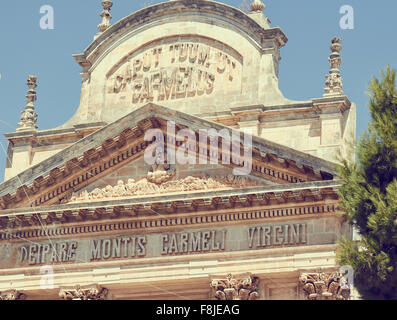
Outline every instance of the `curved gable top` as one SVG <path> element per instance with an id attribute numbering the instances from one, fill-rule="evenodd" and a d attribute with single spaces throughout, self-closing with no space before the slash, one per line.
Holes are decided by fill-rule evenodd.
<path id="1" fill-rule="evenodd" d="M 288 39 L 279 27 L 267 29 L 263 28 L 251 17 L 240 10 L 222 3 L 217 2 L 210 0 L 179 0 L 177 1 L 169 1 L 146 7 L 125 17 L 114 24 L 101 34 L 85 49 L 83 53 L 75 55 L 76 61 L 84 68 L 93 64 L 95 60 L 108 45 L 125 34 L 134 29 L 146 25 L 159 23 L 178 19 L 183 16 L 188 16 L 192 18 L 206 15 L 232 26 L 242 34 L 249 38 L 256 43 L 259 48 L 263 48 L 265 40 L 276 39 L 279 47 L 283 47 L 287 43 Z"/>
<path id="2" fill-rule="evenodd" d="M 291 103 L 280 91 L 278 85 L 278 66 L 280 58 L 279 50 L 288 40 L 280 28 L 269 28 L 266 17 L 260 12 L 245 13 L 228 5 L 207 0 L 177 0 L 162 3 L 144 8 L 124 18 L 99 35 L 83 53 L 73 56 L 83 69 L 83 79 L 80 104 L 76 113 L 63 127 L 94 122 L 103 122 L 110 123 L 143 106 L 148 103 L 157 103 L 173 109 L 198 116 L 229 112 L 234 107 L 261 105 L 283 105 Z"/>

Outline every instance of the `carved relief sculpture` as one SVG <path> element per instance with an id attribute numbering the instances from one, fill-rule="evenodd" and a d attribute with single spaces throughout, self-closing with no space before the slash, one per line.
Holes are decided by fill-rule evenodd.
<path id="1" fill-rule="evenodd" d="M 72 195 L 70 202 L 73 203 L 97 200 L 103 200 L 124 197 L 158 194 L 182 192 L 203 190 L 226 189 L 254 186 L 262 186 L 262 184 L 250 180 L 246 177 L 235 176 L 219 177 L 194 177 L 190 176 L 183 179 L 168 181 L 175 175 L 175 171 L 171 170 L 169 171 L 161 171 L 149 172 L 148 177 L 137 181 L 133 179 L 129 179 L 127 184 L 120 180 L 116 186 L 108 186 L 102 189 L 96 188 L 92 192 L 84 191 L 77 195 Z"/>
<path id="2" fill-rule="evenodd" d="M 211 284 L 211 288 L 213 289 L 213 296 L 218 300 L 255 300 L 259 299 L 259 294 L 257 290 L 259 281 L 257 277 L 250 276 L 250 275 L 235 279 L 230 273 L 226 279 L 218 280 L 213 280 Z"/>
<path id="3" fill-rule="evenodd" d="M 339 273 L 305 273 L 300 276 L 300 283 L 307 299 L 310 300 L 348 300 L 350 297 L 350 289 L 345 280 Z"/>
<path id="4" fill-rule="evenodd" d="M 152 166 L 150 171 L 148 172 L 147 179 L 149 182 L 157 184 L 161 184 L 171 180 L 175 175 L 176 174 L 176 170 L 175 169 L 171 169 L 171 167 L 167 162 L 166 156 L 164 152 L 164 150 L 160 150 L 157 154 L 155 162 Z"/>
<path id="5" fill-rule="evenodd" d="M 59 295 L 63 300 L 105 300 L 107 297 L 109 290 L 98 285 L 82 287 L 78 285 L 73 288 L 68 289 L 64 289 L 66 288 L 60 290 Z"/>

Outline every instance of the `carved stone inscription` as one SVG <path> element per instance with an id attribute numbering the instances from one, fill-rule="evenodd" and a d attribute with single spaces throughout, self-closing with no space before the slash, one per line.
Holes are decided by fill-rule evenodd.
<path id="1" fill-rule="evenodd" d="M 209 231 L 197 232 L 174 234 L 165 234 L 161 236 L 162 241 L 161 254 L 166 255 L 174 253 L 193 253 L 198 252 L 221 251 L 225 250 L 225 246 L 226 230 L 219 232 L 215 230 L 211 230 Z"/>
<path id="2" fill-rule="evenodd" d="M 64 263 L 83 263 L 95 261 L 105 261 L 115 259 L 135 259 L 144 258 L 217 252 L 230 251 L 251 250 L 277 246 L 301 245 L 307 243 L 307 225 L 303 223 L 291 224 L 252 226 L 231 226 L 226 229 L 217 229 L 176 232 L 157 234 L 152 233 L 136 235 L 128 235 L 116 237 L 88 239 L 81 239 L 76 241 L 66 240 L 53 241 L 49 243 L 39 243 L 23 245 L 16 248 L 17 265 L 38 265 Z M 0 268 L 8 264 L 3 258 L 0 262 Z"/>
<path id="3" fill-rule="evenodd" d="M 132 103 L 141 103 L 199 96 L 212 94 L 217 82 L 224 88 L 234 81 L 237 74 L 241 72 L 241 63 L 231 55 L 217 48 L 204 43 L 186 42 L 175 40 L 175 43 L 158 45 L 130 57 L 108 78 L 107 91 L 111 94 L 123 93 L 127 96 L 132 96 Z"/>
<path id="4" fill-rule="evenodd" d="M 304 244 L 307 242 L 306 237 L 306 224 L 285 224 L 283 225 L 273 225 L 254 227 L 249 228 L 248 233 L 249 244 L 249 248 L 262 248 L 270 246 L 279 245 L 283 245 Z"/>
<path id="5" fill-rule="evenodd" d="M 26 262 L 30 265 L 34 265 L 47 263 L 51 263 L 66 262 L 75 261 L 76 256 L 76 252 L 78 244 L 76 241 L 69 242 L 65 241 L 65 242 L 45 244 L 32 244 L 28 246 L 22 246 L 20 249 L 20 263 Z"/>
<path id="6" fill-rule="evenodd" d="M 123 237 L 114 239 L 96 240 L 91 240 L 90 260 L 97 260 L 113 258 L 125 258 L 142 257 L 146 256 L 146 246 L 147 240 L 146 236 L 141 236 L 137 237 Z"/>

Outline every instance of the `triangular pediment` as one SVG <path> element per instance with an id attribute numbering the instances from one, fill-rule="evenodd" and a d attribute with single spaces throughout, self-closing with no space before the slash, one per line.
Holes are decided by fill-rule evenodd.
<path id="1" fill-rule="evenodd" d="M 104 189 L 108 186 L 117 190 L 118 181 L 122 180 L 125 189 L 130 181 L 130 189 L 141 187 L 142 192 L 138 194 L 124 194 L 123 197 L 140 196 L 145 195 L 144 188 L 149 189 L 148 194 L 167 197 L 168 193 L 182 193 L 186 192 L 240 189 L 273 185 L 297 184 L 313 181 L 332 180 L 336 173 L 332 163 L 266 140 L 258 137 L 252 137 L 252 161 L 249 174 L 242 178 L 233 176 L 233 169 L 244 167 L 245 163 L 215 164 L 204 166 L 181 165 L 177 163 L 172 168 L 159 168 L 160 177 L 156 177 L 151 166 L 144 162 L 144 153 L 151 144 L 145 140 L 145 132 L 151 128 L 167 134 L 167 122 L 173 121 L 176 130 L 189 129 L 197 133 L 201 130 L 225 130 L 232 133 L 232 129 L 219 124 L 153 104 L 149 104 L 95 132 L 46 160 L 26 170 L 17 176 L 0 185 L 0 203 L 3 209 L 57 205 L 66 203 L 83 192 L 85 194 Z M 185 188 L 190 182 L 193 186 L 191 190 Z M 242 137 L 241 150 L 245 143 Z M 169 192 L 163 188 L 165 183 Z M 210 154 L 206 153 L 209 162 Z"/>

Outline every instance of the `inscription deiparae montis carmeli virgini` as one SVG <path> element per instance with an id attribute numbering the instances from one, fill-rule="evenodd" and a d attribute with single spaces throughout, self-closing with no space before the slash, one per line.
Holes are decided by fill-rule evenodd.
<path id="1" fill-rule="evenodd" d="M 250 250 L 278 246 L 307 244 L 307 226 L 304 222 L 296 224 L 264 225 L 248 227 L 244 227 L 245 231 L 241 232 L 241 228 L 234 226 L 227 229 L 218 229 L 157 234 L 127 235 L 118 237 L 89 239 L 70 240 L 31 244 L 19 246 L 17 250 L 18 263 L 30 265 L 100 261 L 106 261 L 110 259 L 129 259 L 151 257 L 161 257 L 175 255 L 206 253 L 216 252 Z"/>

